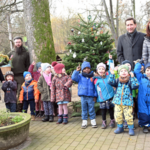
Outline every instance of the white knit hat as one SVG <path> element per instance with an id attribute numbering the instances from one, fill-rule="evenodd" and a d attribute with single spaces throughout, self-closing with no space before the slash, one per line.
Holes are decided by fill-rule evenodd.
<path id="1" fill-rule="evenodd" d="M 49 67 L 50 67 L 52 66 L 48 63 L 42 63 L 41 66 L 41 68 L 43 72 Z"/>
<path id="2" fill-rule="evenodd" d="M 99 67 L 104 67 L 105 71 L 106 69 L 106 65 L 103 63 L 99 63 L 97 66 L 97 71 Z"/>

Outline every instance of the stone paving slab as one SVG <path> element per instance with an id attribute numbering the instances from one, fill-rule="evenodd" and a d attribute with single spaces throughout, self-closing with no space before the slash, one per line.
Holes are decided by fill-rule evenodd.
<path id="1" fill-rule="evenodd" d="M 48 122 L 42 122 L 40 117 L 34 121 L 31 121 L 30 126 L 29 137 L 31 140 L 31 144 L 26 148 L 23 150 L 150 150 L 150 133 L 146 134 L 143 134 L 142 129 L 143 128 L 139 128 L 137 124 L 138 120 L 135 120 L 135 136 L 129 136 L 128 134 L 128 130 L 126 129 L 124 133 L 116 135 L 114 133 L 114 129 L 109 128 L 105 129 L 101 129 L 100 127 L 102 122 L 101 120 L 101 116 L 97 116 L 96 121 L 97 119 L 97 122 L 98 128 L 92 128 L 90 124 L 90 120 L 88 120 L 88 127 L 85 129 L 81 129 L 81 123 L 82 121 L 80 117 L 73 118 L 69 118 L 69 123 L 66 125 L 61 124 L 57 125 L 56 123 L 57 119 L 55 116 L 55 122 L 52 123 Z M 5 104 L 1 101 L 0 102 L 0 109 L 5 108 Z M 107 116 L 107 124 L 109 124 L 110 118 L 109 120 L 109 116 Z"/>
<path id="2" fill-rule="evenodd" d="M 116 135 L 113 133 L 114 129 L 110 129 L 109 127 L 106 129 L 102 129 L 100 128 L 101 122 L 101 116 L 98 116 L 97 119 L 98 128 L 95 129 L 91 127 L 90 122 L 90 120 L 88 120 L 88 127 L 85 129 L 81 129 L 81 118 L 73 118 L 69 119 L 69 123 L 66 125 L 62 125 L 64 124 L 57 125 L 56 122 L 50 123 L 49 122 L 33 121 L 31 123 L 30 129 L 30 133 L 29 135 L 32 140 L 31 144 L 26 148 L 23 150 L 89 150 L 87 149 L 96 150 L 108 150 L 124 150 L 122 149 L 129 150 L 134 150 L 138 149 L 139 150 L 144 149 L 142 150 L 150 149 L 150 143 L 149 145 L 150 138 L 150 134 L 143 134 L 142 132 L 142 128 L 137 127 L 135 131 L 136 135 L 131 137 L 128 134 L 128 130 L 127 130 L 122 134 Z M 56 118 L 55 118 L 55 122 L 58 119 Z M 137 126 L 137 119 L 136 121 L 135 120 Z"/>

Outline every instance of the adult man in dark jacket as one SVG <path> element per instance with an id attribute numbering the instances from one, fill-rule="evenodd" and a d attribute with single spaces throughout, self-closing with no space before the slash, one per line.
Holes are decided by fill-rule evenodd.
<path id="1" fill-rule="evenodd" d="M 136 20 L 133 18 L 127 18 L 125 22 L 127 33 L 124 34 L 120 36 L 118 40 L 117 53 L 118 60 L 120 64 L 125 60 L 129 60 L 132 64 L 132 66 L 134 66 L 133 61 L 138 60 L 136 59 L 141 59 L 142 57 L 142 50 L 144 38 L 145 34 L 140 32 L 137 32 L 136 28 L 137 24 L 136 26 Z"/>
<path id="2" fill-rule="evenodd" d="M 9 53 L 8 55 L 11 60 L 12 64 L 11 62 L 11 66 L 12 68 L 11 69 L 14 74 L 14 79 L 17 83 L 17 97 L 19 98 L 20 91 L 21 89 L 21 85 L 22 85 L 24 81 L 23 74 L 24 71 L 27 71 L 30 65 L 30 59 L 28 50 L 23 46 L 23 41 L 21 37 L 18 37 L 14 38 L 14 50 Z M 22 111 L 23 104 L 18 101 L 17 104 L 17 111 L 20 112 Z"/>

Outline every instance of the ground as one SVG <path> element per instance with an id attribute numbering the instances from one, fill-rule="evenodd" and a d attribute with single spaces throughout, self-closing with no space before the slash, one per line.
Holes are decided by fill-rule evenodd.
<path id="1" fill-rule="evenodd" d="M 35 120 L 37 121 L 31 121 L 29 135 L 29 139 L 31 139 L 31 143 L 27 147 L 23 149 L 22 148 L 12 149 L 15 150 L 108 150 L 150 150 L 150 133 L 146 134 L 142 133 L 142 128 L 139 128 L 137 124 L 137 120 L 135 120 L 135 136 L 129 136 L 128 134 L 128 130 L 127 130 L 122 134 L 115 135 L 114 133 L 114 129 L 109 128 L 105 129 L 101 129 L 101 116 L 97 116 L 96 120 L 97 122 L 98 128 L 92 128 L 90 124 L 90 120 L 88 120 L 88 127 L 85 129 L 81 129 L 81 123 L 82 121 L 80 117 L 73 118 L 69 118 L 69 123 L 66 125 L 61 124 L 59 125 L 56 124 L 57 119 L 55 116 L 55 122 L 51 123 L 47 122 L 43 123 L 40 118 Z M 79 99 L 77 97 L 77 95 L 76 86 L 74 86 L 73 89 L 73 100 Z M 0 108 L 4 108 L 5 107 L 4 103 L 0 100 Z M 107 125 L 109 125 L 109 120 L 110 122 L 109 116 L 107 116 Z"/>

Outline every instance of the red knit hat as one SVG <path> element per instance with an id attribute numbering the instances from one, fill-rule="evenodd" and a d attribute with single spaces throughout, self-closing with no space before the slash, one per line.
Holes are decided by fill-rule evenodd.
<path id="1" fill-rule="evenodd" d="M 65 65 L 60 63 L 56 63 L 58 64 L 54 65 L 54 70 L 57 74 L 61 74 L 62 73 L 62 69 L 65 68 Z"/>
<path id="2" fill-rule="evenodd" d="M 51 65 L 52 65 L 53 68 L 56 64 L 59 64 L 55 61 L 54 62 L 53 61 Z"/>

